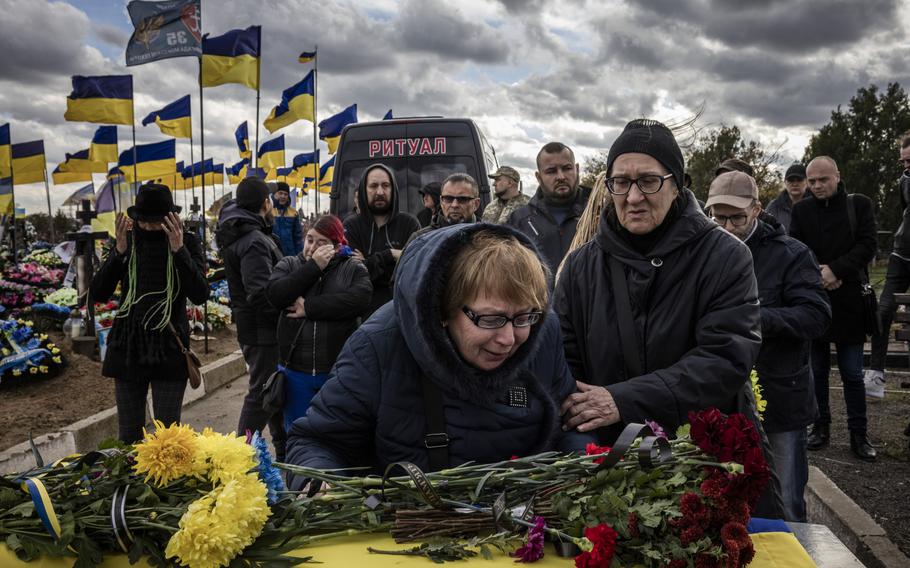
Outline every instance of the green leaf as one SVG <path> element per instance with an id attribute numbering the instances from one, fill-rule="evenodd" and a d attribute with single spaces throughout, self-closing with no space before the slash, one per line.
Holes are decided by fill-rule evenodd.
<path id="1" fill-rule="evenodd" d="M 675 433 L 677 438 L 688 438 L 690 435 L 691 424 L 687 423 L 678 427 Z"/>
<path id="2" fill-rule="evenodd" d="M 582 513 L 582 509 L 580 505 L 573 505 L 569 510 L 566 519 L 571 522 L 579 518 Z"/>
<path id="3" fill-rule="evenodd" d="M 480 553 L 482 557 L 486 560 L 493 560 L 493 554 L 488 545 L 480 545 Z"/>

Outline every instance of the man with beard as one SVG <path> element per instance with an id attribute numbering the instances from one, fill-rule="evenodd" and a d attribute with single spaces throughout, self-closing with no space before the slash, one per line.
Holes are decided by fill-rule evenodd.
<path id="1" fill-rule="evenodd" d="M 516 210 L 509 217 L 506 223 L 527 235 L 536 245 L 545 258 L 553 275 L 566 254 L 575 234 L 578 220 L 585 208 L 590 189 L 579 187 L 579 167 L 570 148 L 559 142 L 550 142 L 541 149 L 536 158 L 537 169 L 535 175 L 539 185 L 537 192 L 527 205 Z"/>
<path id="2" fill-rule="evenodd" d="M 408 241 L 408 244 L 417 237 L 440 228 L 461 223 L 477 223 L 475 213 L 480 204 L 479 193 L 479 188 L 473 177 L 464 173 L 455 173 L 448 176 L 441 184 L 440 211 L 433 218 L 431 224 L 415 232 Z"/>
<path id="3" fill-rule="evenodd" d="M 373 295 L 369 308 L 364 314 L 365 318 L 392 298 L 392 277 L 402 250 L 411 235 L 420 228 L 419 221 L 412 215 L 398 211 L 399 196 L 394 174 L 389 168 L 381 164 L 375 164 L 366 168 L 358 185 L 357 194 L 359 213 L 355 216 L 349 217 L 344 221 L 345 234 L 350 247 L 354 250 L 354 257 L 363 262 L 368 270 L 373 286 Z"/>
<path id="4" fill-rule="evenodd" d="M 505 224 L 512 212 L 530 202 L 530 198 L 522 193 L 520 189 L 520 175 L 514 168 L 507 166 L 502 166 L 488 177 L 494 180 L 493 186 L 496 199 L 485 208 L 482 219 L 485 223 Z"/>

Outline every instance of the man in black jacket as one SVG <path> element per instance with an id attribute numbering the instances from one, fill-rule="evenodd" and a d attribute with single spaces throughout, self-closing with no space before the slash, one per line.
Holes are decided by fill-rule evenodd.
<path id="1" fill-rule="evenodd" d="M 793 163 L 788 168 L 785 174 L 785 185 L 786 189 L 779 194 L 775 199 L 770 202 L 767 208 L 767 213 L 775 218 L 783 227 L 785 231 L 789 231 L 793 205 L 803 199 L 807 194 L 806 169 L 805 165 L 798 163 Z"/>
<path id="2" fill-rule="evenodd" d="M 369 308 L 363 315 L 367 319 L 373 312 L 392 298 L 392 280 L 396 264 L 409 237 L 420 228 L 419 221 L 412 215 L 399 211 L 399 196 L 394 174 L 389 168 L 381 164 L 374 164 L 364 170 L 357 192 L 359 211 L 358 215 L 346 218 L 344 224 L 346 237 L 354 253 L 355 258 L 365 263 L 373 285 L 373 296 Z"/>
<path id="3" fill-rule="evenodd" d="M 221 211 L 216 234 L 216 241 L 223 257 L 231 301 L 231 307 L 238 334 L 238 341 L 249 369 L 250 379 L 249 390 L 244 400 L 237 431 L 242 435 L 246 430 L 261 431 L 268 425 L 279 462 L 284 456 L 286 438 L 281 411 L 273 414 L 263 409 L 261 395 L 262 385 L 276 369 L 278 362 L 276 330 L 279 313 L 266 299 L 266 290 L 273 267 L 283 256 L 277 241 L 272 234 L 268 216 L 273 208 L 268 185 L 258 178 L 245 178 L 237 187 L 235 200 L 228 201 Z"/>
<path id="4" fill-rule="evenodd" d="M 711 184 L 706 205 L 717 224 L 747 244 L 751 252 L 760 295 L 762 344 L 756 364 L 760 385 L 767 404 L 762 424 L 768 436 L 774 458 L 773 463 L 781 483 L 785 520 L 806 523 L 806 505 L 803 495 L 808 479 L 807 436 L 806 427 L 813 423 L 817 414 L 810 363 L 811 341 L 823 335 L 830 323 L 831 313 L 827 295 L 822 287 L 818 266 L 811 252 L 804 244 L 788 236 L 781 225 L 771 216 L 762 214 L 757 185 L 752 177 L 738 170 L 719 175 Z"/>
<path id="5" fill-rule="evenodd" d="M 509 217 L 506 223 L 524 233 L 534 242 L 546 260 L 550 270 L 554 274 L 565 256 L 574 237 L 578 220 L 585 208 L 591 189 L 579 186 L 579 167 L 570 148 L 559 142 L 550 142 L 541 149 L 536 158 L 537 169 L 535 173 L 539 186 L 537 192 L 528 204 L 517 209 Z"/>
<path id="6" fill-rule="evenodd" d="M 420 235 L 448 226 L 463 223 L 476 223 L 478 220 L 475 214 L 480 204 L 478 183 L 468 174 L 458 172 L 450 175 L 441 183 L 440 210 L 433 218 L 430 224 L 413 233 L 408 240 L 408 244 Z"/>
<path id="7" fill-rule="evenodd" d="M 891 325 L 897 306 L 894 300 L 894 293 L 905 293 L 910 287 L 910 131 L 901 138 L 900 162 L 904 169 L 903 173 L 898 183 L 899 196 L 903 212 L 901 223 L 895 234 L 892 252 L 889 259 L 885 284 L 879 302 L 879 313 L 882 333 L 872 336 L 871 370 L 867 371 L 864 379 L 867 396 L 880 399 L 884 398 L 885 375 L 884 370 Z"/>
<path id="8" fill-rule="evenodd" d="M 868 442 L 865 391 L 863 380 L 863 346 L 866 336 L 862 278 L 867 265 L 873 259 L 876 247 L 876 225 L 870 200 L 860 193 L 848 196 L 834 160 L 825 155 L 813 159 L 806 167 L 810 196 L 794 205 L 789 234 L 807 245 L 812 250 L 820 264 L 822 283 L 828 294 L 832 309 L 833 321 L 824 337 L 813 342 L 812 363 L 816 398 L 820 414 L 808 438 L 808 450 L 817 450 L 827 446 L 830 438 L 829 380 L 831 343 L 835 344 L 847 411 L 851 450 L 860 460 L 873 461 L 876 456 L 875 448 Z"/>

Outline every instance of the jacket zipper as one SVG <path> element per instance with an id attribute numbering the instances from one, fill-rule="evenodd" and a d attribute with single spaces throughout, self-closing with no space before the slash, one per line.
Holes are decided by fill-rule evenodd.
<path id="1" fill-rule="evenodd" d="M 316 353 L 317 345 L 316 347 L 317 328 L 317 324 L 316 320 L 313 320 L 313 348 L 312 346 L 313 360 L 312 375 L 316 376 Z M 317 284 L 321 284 L 323 278 L 321 276 Z M 320 292 L 322 291 L 320 288 Z"/>

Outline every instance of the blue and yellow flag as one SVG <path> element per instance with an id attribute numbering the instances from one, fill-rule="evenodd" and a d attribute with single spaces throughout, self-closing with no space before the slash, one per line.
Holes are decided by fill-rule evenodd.
<path id="1" fill-rule="evenodd" d="M 317 165 L 319 161 L 319 150 L 317 149 L 316 151 L 307 153 L 302 153 L 295 156 L 292 161 L 292 166 L 301 176 L 315 178 L 317 174 Z"/>
<path id="2" fill-rule="evenodd" d="M 94 162 L 90 160 L 90 153 L 88 149 L 84 149 L 72 154 L 66 153 L 66 160 L 57 167 L 62 172 L 100 173 L 104 173 L 108 171 L 106 163 L 100 162 Z"/>
<path id="3" fill-rule="evenodd" d="M 267 130 L 272 133 L 299 120 L 315 121 L 314 112 L 314 72 L 310 71 L 303 80 L 283 91 L 281 102 L 270 113 L 263 123 Z"/>
<path id="4" fill-rule="evenodd" d="M 175 163 L 175 171 L 170 177 L 170 178 L 163 182 L 167 185 L 173 190 L 178 190 L 185 189 L 183 183 L 182 172 L 184 168 L 184 161 L 180 161 Z"/>
<path id="5" fill-rule="evenodd" d="M 261 26 L 252 26 L 244 30 L 234 29 L 219 37 L 203 36 L 203 48 L 201 81 L 203 87 L 211 87 L 231 83 L 241 84 L 253 89 L 258 89 L 259 85 L 260 46 Z"/>
<path id="6" fill-rule="evenodd" d="M 115 166 L 109 170 L 107 174 L 107 179 L 110 180 L 114 179 L 123 178 L 124 174 L 122 170 L 119 167 Z"/>
<path id="7" fill-rule="evenodd" d="M 353 104 L 339 113 L 324 120 L 319 123 L 319 138 L 325 140 L 328 146 L 328 150 L 330 154 L 334 154 L 337 149 L 341 134 L 345 126 L 358 122 L 357 115 L 357 105 Z"/>
<path id="8" fill-rule="evenodd" d="M 320 171 L 318 191 L 322 193 L 330 193 L 333 179 L 335 155 L 332 158 L 320 167 Z"/>
<path id="9" fill-rule="evenodd" d="M 167 105 L 161 109 L 151 113 L 142 120 L 142 125 L 145 126 L 153 122 L 157 125 L 163 134 L 177 138 L 191 138 L 191 130 L 192 126 L 191 117 L 191 104 L 190 95 L 187 95 Z"/>
<path id="10" fill-rule="evenodd" d="M 94 201 L 95 197 L 93 184 L 88 184 L 78 189 L 64 200 L 61 205 L 64 206 L 78 206 L 84 200 Z"/>
<path id="11" fill-rule="evenodd" d="M 253 178 L 266 179 L 267 175 L 266 171 L 261 168 L 247 168 L 246 174 L 245 178 Z"/>
<path id="12" fill-rule="evenodd" d="M 284 134 L 265 142 L 260 147 L 257 156 L 258 157 L 257 168 L 267 170 L 285 166 L 285 141 Z"/>
<path id="13" fill-rule="evenodd" d="M 173 175 L 176 166 L 175 153 L 175 139 L 171 139 L 160 142 L 136 146 L 135 169 L 134 175 L 134 151 L 131 147 L 119 155 L 118 165 L 127 182 L 141 181 L 160 178 L 165 179 Z"/>
<path id="14" fill-rule="evenodd" d="M 317 53 L 316 51 L 305 51 L 300 54 L 298 61 L 301 63 L 307 63 L 315 60 Z"/>
<path id="15" fill-rule="evenodd" d="M 116 126 L 100 126 L 96 131 L 92 139 L 89 151 L 89 160 L 96 162 L 110 163 L 118 161 L 118 151 L 117 144 L 118 142 Z"/>
<path id="16" fill-rule="evenodd" d="M 15 210 L 13 198 L 13 185 L 11 176 L 4 178 L 0 178 L 0 215 L 5 216 L 13 216 Z"/>
<path id="17" fill-rule="evenodd" d="M 90 172 L 74 171 L 65 171 L 62 168 L 66 162 L 57 166 L 52 173 L 52 177 L 54 185 L 59 185 L 78 182 L 92 182 L 92 175 Z"/>
<path id="18" fill-rule="evenodd" d="M 228 168 L 229 182 L 232 184 L 236 184 L 246 177 L 246 170 L 250 163 L 249 158 L 245 158 Z"/>
<path id="19" fill-rule="evenodd" d="M 0 179 L 5 179 L 12 176 L 12 154 L 11 143 L 10 126 L 8 122 L 7 124 L 0 125 Z"/>
<path id="20" fill-rule="evenodd" d="M 248 123 L 245 121 L 238 126 L 238 127 L 235 131 L 235 139 L 237 143 L 240 157 L 243 158 L 251 158 L 252 155 L 249 142 Z"/>
<path id="21" fill-rule="evenodd" d="M 17 185 L 41 182 L 45 181 L 46 177 L 46 161 L 43 140 L 38 140 L 11 145 L 12 168 L 14 183 Z"/>
<path id="22" fill-rule="evenodd" d="M 72 76 L 73 91 L 67 99 L 67 110 L 63 118 L 68 121 L 78 121 L 98 123 L 133 125 L 133 80 L 132 75 L 120 75 L 116 76 Z"/>
<path id="23" fill-rule="evenodd" d="M 173 0 L 166 2 L 133 1 L 128 4 L 127 8 L 134 27 L 134 31 L 126 47 L 126 66 L 134 66 L 168 58 L 190 56 L 197 57 L 202 54 L 201 43 L 201 0 Z"/>

